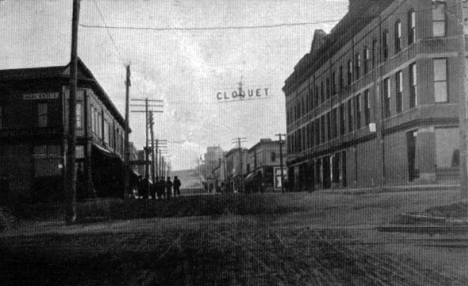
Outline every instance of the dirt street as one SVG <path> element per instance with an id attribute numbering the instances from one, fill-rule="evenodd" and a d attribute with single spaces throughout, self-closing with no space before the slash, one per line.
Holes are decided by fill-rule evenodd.
<path id="1" fill-rule="evenodd" d="M 214 216 L 191 216 L 121 220 L 111 220 L 67 226 L 57 220 L 21 223 L 18 228 L 5 230 L 0 235 L 0 285 L 468 285 L 468 234 L 440 235 L 397 233 L 383 233 L 376 231 L 376 227 L 398 223 L 398 215 L 405 212 L 423 211 L 429 207 L 452 203 L 460 199 L 457 191 L 419 191 L 415 192 L 368 194 L 333 194 L 322 192 L 311 193 L 265 194 L 261 200 L 272 200 L 286 211 L 279 213 L 241 215 L 229 212 Z M 252 200 L 258 200 L 258 196 L 252 196 Z"/>

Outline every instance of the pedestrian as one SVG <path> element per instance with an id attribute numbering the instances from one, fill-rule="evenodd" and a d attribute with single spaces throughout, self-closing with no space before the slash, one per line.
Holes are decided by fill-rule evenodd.
<path id="1" fill-rule="evenodd" d="M 157 191 L 159 178 L 157 176 L 155 179 L 155 183 L 154 181 L 153 184 L 151 188 L 151 196 L 153 200 L 156 200 L 157 198 Z"/>
<path id="2" fill-rule="evenodd" d="M 164 179 L 164 177 L 161 177 L 160 181 L 159 179 L 158 188 L 158 197 L 162 199 L 164 199 L 166 198 L 165 193 L 166 183 Z"/>
<path id="3" fill-rule="evenodd" d="M 170 176 L 168 176 L 165 184 L 166 190 L 167 201 L 168 199 L 169 201 L 172 193 L 172 189 L 173 183 L 171 181 Z"/>
<path id="4" fill-rule="evenodd" d="M 181 182 L 176 175 L 174 178 L 173 184 L 174 192 L 174 196 L 175 198 L 178 194 L 179 199 L 180 197 L 180 192 Z"/>

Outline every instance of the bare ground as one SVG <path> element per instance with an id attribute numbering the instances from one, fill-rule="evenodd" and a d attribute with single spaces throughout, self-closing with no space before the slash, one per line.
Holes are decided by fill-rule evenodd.
<path id="1" fill-rule="evenodd" d="M 377 232 L 374 227 L 393 223 L 400 213 L 423 211 L 431 207 L 457 202 L 459 194 L 454 191 L 417 192 L 350 195 L 319 193 L 305 193 L 264 195 L 289 211 L 285 213 L 253 214 L 237 215 L 229 212 L 218 216 L 201 216 L 116 220 L 67 226 L 60 221 L 48 221 L 24 223 L 18 229 L 10 229 L 0 234 L 0 285 L 468 285 L 468 256 L 467 235 L 437 236 Z"/>

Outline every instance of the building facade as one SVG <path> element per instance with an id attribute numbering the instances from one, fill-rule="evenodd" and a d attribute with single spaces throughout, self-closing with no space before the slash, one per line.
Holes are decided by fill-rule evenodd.
<path id="1" fill-rule="evenodd" d="M 460 52 L 465 53 L 465 47 L 460 44 L 461 26 L 456 18 L 458 1 L 397 0 L 350 0 L 349 13 L 327 34 L 320 30 L 315 32 L 310 51 L 298 63 L 282 88 L 286 96 L 288 169 L 289 182 L 294 189 L 371 187 L 389 185 L 432 184 L 448 182 L 457 178 L 459 170 L 459 106 L 463 82 L 459 75 L 463 68 L 462 62 L 458 58 Z"/>
<path id="2" fill-rule="evenodd" d="M 0 71 L 0 159 L 0 175 L 8 180 L 7 186 L 1 192 L 9 192 L 6 196 L 11 199 L 22 198 L 28 200 L 35 200 L 63 198 L 65 187 L 65 170 L 67 166 L 66 157 L 68 146 L 68 129 L 69 65 L 53 67 L 7 70 Z M 78 65 L 78 83 L 76 112 L 77 142 L 76 153 L 78 175 L 77 197 L 105 196 L 123 196 L 123 164 L 124 120 L 106 93 L 80 59 Z"/>
<path id="3" fill-rule="evenodd" d="M 268 138 L 262 139 L 248 150 L 247 174 L 248 174 L 245 180 L 246 189 L 248 188 L 250 192 L 277 191 L 281 191 L 281 167 L 285 168 L 287 156 L 285 148 L 280 152 L 280 146 L 285 144 L 284 142 L 280 145 L 280 141 L 274 141 Z M 280 159 L 280 153 L 283 157 L 283 160 Z M 284 175 L 283 180 L 288 179 Z M 281 166 L 281 162 L 283 162 L 284 166 Z"/>
<path id="4" fill-rule="evenodd" d="M 234 148 L 229 151 L 225 154 L 226 168 L 226 182 L 225 186 L 227 192 L 244 192 L 244 179 L 247 174 L 247 149 L 243 148 Z"/>

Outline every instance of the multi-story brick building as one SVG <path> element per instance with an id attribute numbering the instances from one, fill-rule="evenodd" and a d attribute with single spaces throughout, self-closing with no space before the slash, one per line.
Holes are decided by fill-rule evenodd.
<path id="1" fill-rule="evenodd" d="M 315 32 L 310 52 L 301 59 L 285 83 L 283 90 L 286 96 L 288 161 L 290 182 L 296 188 L 367 187 L 384 185 L 433 184 L 445 181 L 451 176 L 457 177 L 459 166 L 459 106 L 463 82 L 459 75 L 464 63 L 457 56 L 466 49 L 460 44 L 461 26 L 456 16 L 458 1 L 400 0 L 350 0 L 349 13 L 327 34 L 320 30 Z"/>
<path id="2" fill-rule="evenodd" d="M 28 199 L 62 198 L 64 193 L 68 130 L 69 65 L 49 67 L 7 70 L 0 70 L 0 175 L 7 180 L 1 192 L 9 192 L 4 196 L 12 199 L 20 197 Z M 77 189 L 78 197 L 94 196 L 123 196 L 122 183 L 124 131 L 124 120 L 106 93 L 86 66 L 79 60 L 78 65 L 77 116 L 76 120 L 78 177 L 82 187 Z"/>
<path id="3" fill-rule="evenodd" d="M 244 186 L 244 179 L 247 174 L 247 149 L 243 148 L 233 148 L 225 154 L 226 174 L 225 172 L 226 180 L 226 192 L 243 192 Z"/>

